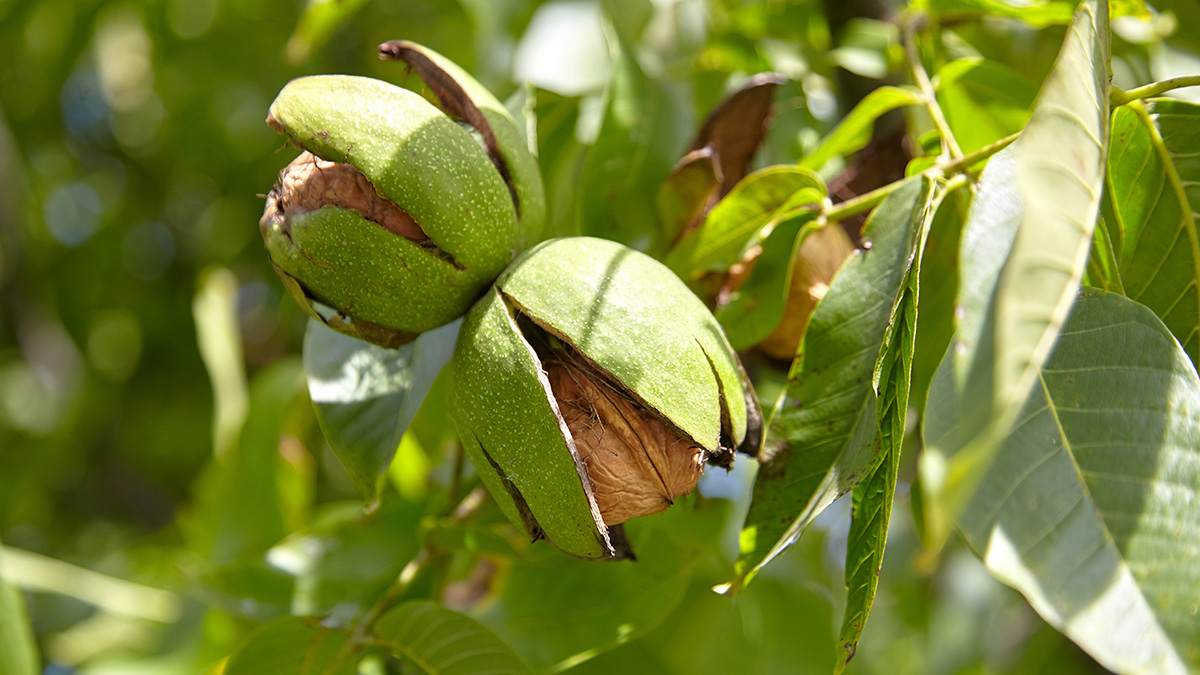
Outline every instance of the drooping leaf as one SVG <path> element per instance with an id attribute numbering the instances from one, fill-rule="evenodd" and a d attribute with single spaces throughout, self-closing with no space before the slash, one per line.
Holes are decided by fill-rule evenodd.
<path id="1" fill-rule="evenodd" d="M 1107 183 L 1117 227 L 1121 230 L 1120 275 L 1126 295 L 1154 310 L 1181 343 L 1194 364 L 1200 361 L 1200 234 L 1197 230 L 1197 214 L 1200 210 L 1200 163 L 1195 157 L 1200 148 L 1200 105 L 1162 98 L 1144 104 L 1136 101 L 1115 111 L 1112 124 L 1113 144 L 1109 153 Z"/>
<path id="2" fill-rule="evenodd" d="M 740 288 L 731 294 L 727 302 L 718 307 L 715 315 L 734 349 L 743 350 L 752 347 L 765 337 L 780 323 L 787 306 L 787 298 L 791 285 L 793 261 L 812 228 L 807 226 L 815 220 L 815 213 L 805 213 L 779 224 L 762 242 L 762 252 L 756 259 L 753 268 Z M 841 227 L 835 223 L 830 227 Z"/>
<path id="3" fill-rule="evenodd" d="M 1004 0 L 925 0 L 923 4 L 927 4 L 929 11 L 943 21 L 978 19 L 987 16 L 1017 19 L 1035 28 L 1066 24 L 1071 20 L 1074 3 L 1069 0 L 1043 0 L 1027 3 L 1011 3 Z"/>
<path id="4" fill-rule="evenodd" d="M 322 627 L 317 618 L 282 616 L 259 627 L 230 658 L 224 669 L 224 675 L 277 675 L 283 673 L 293 673 L 297 675 L 352 675 L 358 671 L 355 650 L 347 648 L 350 636 L 345 632 Z"/>
<path id="5" fill-rule="evenodd" d="M 23 595 L 20 590 L 9 585 L 3 577 L 4 561 L 4 553 L 0 550 L 0 673 L 7 675 L 35 675 L 40 672 L 37 650 Z"/>
<path id="6" fill-rule="evenodd" d="M 769 167 L 750 174 L 711 210 L 702 225 L 681 240 L 666 256 L 664 263 L 685 280 L 691 279 L 708 270 L 724 270 L 736 263 L 747 246 L 765 226 L 782 218 L 787 211 L 801 205 L 818 202 L 826 196 L 824 182 L 813 171 L 799 167 L 786 165 Z"/>
<path id="7" fill-rule="evenodd" d="M 377 498 L 380 480 L 385 474 L 402 437 L 440 371 L 452 355 L 460 320 L 421 335 L 413 342 L 394 350 L 381 348 L 336 332 L 310 320 L 304 346 L 304 365 L 310 396 L 326 438 L 353 480 L 369 501 Z"/>
<path id="8" fill-rule="evenodd" d="M 961 59 L 949 62 L 939 70 L 936 77 L 937 99 L 956 140 L 964 152 L 969 153 L 1021 130 L 1027 121 L 1037 92 L 1036 87 L 1018 72 L 998 62 L 979 59 Z"/>
<path id="9" fill-rule="evenodd" d="M 949 523 L 963 504 L 1023 405 L 1070 309 L 1085 268 L 1099 207 L 1108 134 L 1108 26 L 1106 1 L 1086 0 L 1079 8 L 1054 67 L 1041 90 L 1032 120 L 1017 142 L 992 158 L 985 170 L 963 234 L 960 267 L 962 277 L 958 297 L 958 328 L 954 345 L 955 377 L 965 405 L 963 446 L 944 450 L 955 453 L 953 457 L 926 452 L 922 480 L 926 495 L 926 531 L 935 546 L 947 536 Z"/>
<path id="10" fill-rule="evenodd" d="M 837 156 L 847 156 L 865 147 L 871 139 L 875 121 L 884 114 L 898 108 L 921 104 L 920 94 L 915 89 L 904 87 L 885 86 L 877 89 L 864 98 L 841 120 L 836 128 L 808 155 L 799 162 L 799 166 L 818 171 L 831 159 Z"/>
<path id="11" fill-rule="evenodd" d="M 923 411 L 930 382 L 954 334 L 954 305 L 959 282 L 958 253 L 962 230 L 971 202 L 971 193 L 967 190 L 958 189 L 951 192 L 940 202 L 921 254 L 921 268 L 919 284 L 918 315 L 921 319 L 917 323 L 910 389 L 910 408 L 919 412 Z"/>
<path id="12" fill-rule="evenodd" d="M 792 366 L 786 393 L 776 406 L 768 436 L 768 445 L 755 482 L 752 501 L 741 535 L 741 551 L 736 570 L 738 577 L 725 590 L 735 591 L 750 580 L 759 569 L 790 546 L 823 509 L 867 476 L 880 457 L 875 393 L 872 376 L 894 306 L 910 264 L 914 233 L 921 220 L 928 186 L 918 178 L 905 183 L 875 209 L 864 230 L 864 238 L 872 243 L 870 251 L 859 251 L 844 264 L 811 317 L 797 357 Z"/>
<path id="13" fill-rule="evenodd" d="M 403 604 L 383 616 L 375 627 L 375 633 L 383 647 L 397 657 L 402 657 L 422 672 L 431 675 L 523 675 L 531 673 L 530 669 L 512 649 L 476 620 L 430 601 L 412 601 Z"/>
<path id="14" fill-rule="evenodd" d="M 969 543 L 996 577 L 1021 591 L 1040 614 L 1108 668 L 1121 673 L 1185 673 L 1200 668 L 1200 527 L 1200 405 L 1200 378 L 1168 330 L 1149 309 L 1123 297 L 1086 288 L 1076 303 L 1051 357 L 1038 374 L 1036 387 L 957 523 Z M 928 446 L 957 445 L 963 431 L 961 392 L 956 392 L 950 356 L 935 375 L 924 437 Z"/>
<path id="15" fill-rule="evenodd" d="M 916 230 L 912 247 L 909 267 L 900 293 L 896 298 L 873 376 L 876 398 L 876 414 L 882 449 L 881 461 L 862 482 L 854 487 L 851 523 L 847 543 L 846 573 L 847 605 L 838 641 L 838 661 L 835 673 L 842 672 L 854 654 L 875 597 L 886 544 L 892 504 L 899 472 L 901 450 L 904 442 L 910 396 L 910 387 L 918 323 L 919 289 L 922 255 L 936 215 L 945 193 L 940 184 L 935 183 L 921 197 L 913 226 Z"/>

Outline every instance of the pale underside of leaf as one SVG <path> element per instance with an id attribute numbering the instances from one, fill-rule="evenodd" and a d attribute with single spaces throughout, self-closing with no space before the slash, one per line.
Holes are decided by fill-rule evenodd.
<path id="1" fill-rule="evenodd" d="M 926 524 L 929 543 L 936 547 L 946 539 L 949 524 L 962 509 L 1028 397 L 1075 298 L 1087 262 L 1100 200 L 1108 134 L 1108 3 L 1088 0 L 1079 6 L 1054 67 L 1043 86 L 1030 123 L 1015 145 L 993 157 L 981 178 L 977 198 L 964 228 L 960 258 L 962 277 L 957 303 L 958 333 L 952 347 L 956 382 L 962 400 L 964 424 L 954 446 L 933 447 L 923 460 L 923 483 L 928 499 Z"/>
<path id="2" fill-rule="evenodd" d="M 1046 620 L 1073 639 L 1104 665 L 1121 673 L 1183 673 L 1200 665 L 1200 526 L 1200 379 L 1167 330 L 1148 309 L 1122 297 L 1088 289 L 1078 301 L 1052 357 L 1038 375 L 1037 386 L 957 525 L 994 575 L 1021 591 Z M 927 419 L 927 444 L 944 443 L 959 431 L 953 404 Z M 935 377 L 930 403 L 954 395 L 948 358 Z"/>

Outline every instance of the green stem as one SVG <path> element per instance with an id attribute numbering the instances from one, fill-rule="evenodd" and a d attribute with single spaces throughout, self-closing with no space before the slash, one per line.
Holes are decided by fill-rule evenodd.
<path id="1" fill-rule="evenodd" d="M 1178 88 L 1196 86 L 1200 86 L 1200 75 L 1188 75 L 1169 79 L 1128 90 L 1123 90 L 1114 86 L 1110 86 L 1110 106 L 1115 107 L 1127 104 L 1138 99 L 1153 97 Z"/>
<path id="2" fill-rule="evenodd" d="M 823 208 L 821 215 L 824 219 L 831 222 L 841 220 L 868 211 L 882 201 L 899 187 L 905 180 L 894 182 L 835 205 Z M 921 173 L 930 177 L 942 177 L 969 170 L 972 166 L 990 157 L 1014 142 L 1020 136 L 1018 132 L 961 157 L 930 168 Z M 798 213 L 805 209 L 796 209 Z"/>
<path id="3" fill-rule="evenodd" d="M 908 22 L 905 27 L 904 47 L 908 58 L 915 82 L 924 100 L 924 104 L 940 136 L 943 149 L 953 158 L 957 159 L 962 157 L 963 153 L 944 115 L 936 98 L 936 93 L 929 77 L 923 66 L 915 41 L 915 34 L 916 22 Z"/>
<path id="4" fill-rule="evenodd" d="M 440 557 L 427 543 L 410 562 L 405 566 L 396 579 L 381 596 L 354 625 L 350 640 L 342 651 L 346 657 L 359 646 L 370 642 L 374 627 L 382 615 L 399 603 L 405 597 L 415 580 Z M 486 492 L 480 487 L 467 494 L 448 516 L 448 520 L 453 524 L 461 523 L 474 514 L 486 500 Z M 344 655 L 339 655 L 339 662 Z"/>

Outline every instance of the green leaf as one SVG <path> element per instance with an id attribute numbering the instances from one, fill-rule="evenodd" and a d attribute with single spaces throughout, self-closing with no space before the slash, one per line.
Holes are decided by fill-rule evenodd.
<path id="1" fill-rule="evenodd" d="M 921 267 L 919 284 L 918 315 L 920 319 L 917 323 L 910 389 L 910 407 L 919 412 L 923 411 L 930 382 L 945 353 L 954 333 L 954 308 L 959 281 L 958 254 L 962 231 L 971 202 L 970 190 L 953 190 L 940 202 L 921 254 Z"/>
<path id="2" fill-rule="evenodd" d="M 1021 130 L 1028 120 L 1037 91 L 1036 86 L 1015 70 L 998 62 L 979 59 L 960 59 L 948 63 L 939 70 L 936 77 L 937 99 L 955 137 L 964 152 L 969 153 Z"/>
<path id="3" fill-rule="evenodd" d="M 252 633 L 248 641 L 231 656 L 223 671 L 225 675 L 277 675 L 283 673 L 302 675 L 352 675 L 357 672 L 357 658 L 353 650 L 347 648 L 350 637 L 348 633 L 323 627 L 316 618 L 283 616 L 264 624 Z"/>
<path id="4" fill-rule="evenodd" d="M 1090 286 L 1111 292 L 1125 294 L 1115 247 L 1109 229 L 1107 216 L 1102 215 L 1098 222 L 1093 234 L 1093 240 L 1086 273 L 1083 281 L 1084 285 Z M 1107 212 L 1111 214 L 1111 208 L 1104 207 L 1102 201 L 1102 213 Z M 1111 202 L 1111 198 L 1107 197 L 1104 202 Z"/>
<path id="5" fill-rule="evenodd" d="M 414 534 L 422 531 L 422 520 L 426 515 L 427 504 L 388 499 L 372 512 L 365 515 L 361 502 L 336 502 L 323 505 L 310 526 L 293 533 L 269 550 L 266 558 L 272 568 L 286 572 L 294 581 L 289 608 L 293 614 L 314 615 L 334 614 L 344 617 L 365 611 L 419 551 L 423 538 Z"/>
<path id="6" fill-rule="evenodd" d="M 1085 267 L 1099 208 L 1108 131 L 1108 27 L 1106 2 L 1087 0 L 1081 4 L 1058 59 L 1041 92 L 1031 122 L 1017 142 L 992 158 L 985 170 L 964 231 L 960 259 L 959 320 L 954 352 L 956 382 L 965 402 L 963 447 L 949 448 L 954 457 L 925 453 L 931 471 L 923 476 L 928 540 L 935 546 L 946 538 L 949 522 L 962 506 L 1024 404 L 1070 310 Z"/>
<path id="7" fill-rule="evenodd" d="M 882 451 L 881 461 L 862 482 L 854 487 L 851 523 L 847 541 L 846 571 L 847 605 L 838 642 L 838 661 L 835 673 L 842 672 L 854 654 L 875 597 L 886 544 L 908 414 L 910 384 L 914 357 L 922 257 L 926 242 L 945 192 L 938 183 L 923 194 L 913 225 L 916 229 L 908 271 L 902 288 L 895 301 L 873 378 L 877 398 L 876 411 Z"/>
<path id="8" fill-rule="evenodd" d="M 717 171 L 716 156 L 712 148 L 703 148 L 689 153 L 682 158 L 659 187 L 656 197 L 656 210 L 661 231 L 661 244 L 666 247 L 673 245 L 687 229 L 700 219 L 720 186 Z"/>
<path id="9" fill-rule="evenodd" d="M 724 590 L 736 591 L 760 569 L 796 541 L 813 519 L 838 497 L 862 480 L 875 465 L 880 457 L 873 372 L 895 304 L 910 264 L 914 233 L 923 216 L 928 185 L 917 179 L 905 182 L 875 209 L 864 230 L 864 238 L 873 244 L 869 251 L 858 250 L 842 267 L 812 314 L 798 355 L 791 369 L 786 395 L 777 403 L 768 434 L 768 445 L 755 482 L 752 501 L 741 535 L 741 551 L 736 570 L 739 577 Z"/>
<path id="10" fill-rule="evenodd" d="M 370 0 L 309 0 L 286 46 L 286 57 L 290 63 L 299 63 L 307 60 L 314 50 L 325 44 L 335 31 L 345 23 Z"/>
<path id="11" fill-rule="evenodd" d="M 1123 297 L 1086 288 L 1077 301 L 1051 358 L 1038 373 L 1036 386 L 986 476 L 958 520 L 959 529 L 995 577 L 1020 590 L 1039 613 L 1107 667 L 1121 673 L 1183 673 L 1200 668 L 1200 632 L 1195 618 L 1200 604 L 1200 501 L 1193 497 L 1200 489 L 1200 378 L 1168 330 L 1150 310 Z M 927 445 L 955 445 L 962 430 L 961 397 L 956 390 L 949 356 L 934 379 L 925 435 Z"/>
<path id="12" fill-rule="evenodd" d="M 4 553 L 0 551 L 0 675 L 35 675 L 40 672 L 37 649 L 29 619 L 24 597 L 21 591 L 6 582 L 3 575 L 4 565 Z"/>
<path id="13" fill-rule="evenodd" d="M 341 334 L 310 320 L 305 338 L 303 355 L 310 396 L 325 436 L 350 476 L 369 501 L 378 498 L 380 483 L 404 434 L 437 376 L 452 356 L 460 320 L 421 335 L 414 341 L 394 350 L 382 348 Z"/>
<path id="14" fill-rule="evenodd" d="M 1197 231 L 1197 214 L 1200 208 L 1200 162 L 1195 157 L 1200 148 L 1200 105 L 1167 99 L 1142 103 L 1136 101 L 1115 111 L 1112 124 L 1112 147 L 1109 154 L 1107 184 L 1116 222 L 1121 231 L 1120 274 L 1126 295 L 1153 310 L 1171 330 L 1194 363 L 1200 363 L 1200 238 Z"/>
<path id="15" fill-rule="evenodd" d="M 987 16 L 1017 19 L 1035 28 L 1066 24 L 1071 20 L 1074 4 L 1071 0 L 1045 0 L 1030 2 L 1007 2 L 1003 0 L 926 0 L 923 4 L 927 5 L 930 12 L 942 21 L 957 21 L 980 18 Z"/>
<path id="16" fill-rule="evenodd" d="M 712 209 L 700 227 L 688 234 L 668 254 L 664 262 L 683 279 L 692 279 L 709 270 L 726 270 L 740 260 L 742 253 L 764 227 L 783 218 L 788 211 L 805 204 L 818 203 L 827 196 L 824 181 L 811 170 L 794 166 L 772 166 L 750 174 Z"/>
<path id="17" fill-rule="evenodd" d="M 766 337 L 779 324 L 785 313 L 792 277 L 793 261 L 814 227 L 807 227 L 815 218 L 815 213 L 805 213 L 788 220 L 775 227 L 762 243 L 762 253 L 756 258 L 753 268 L 739 289 L 731 294 L 727 302 L 719 307 L 715 313 L 731 345 L 736 350 L 749 349 Z M 835 223 L 831 227 L 841 227 Z"/>
<path id="18" fill-rule="evenodd" d="M 256 374 L 250 386 L 248 415 L 234 446 L 222 457 L 216 458 L 201 478 L 195 510 L 185 516 L 184 524 L 192 539 L 191 548 L 216 566 L 259 560 L 268 548 L 287 534 L 286 517 L 281 492 L 281 481 L 285 476 L 286 463 L 279 454 L 279 441 L 288 419 L 288 412 L 300 397 L 301 366 L 296 360 L 286 359 L 277 362 Z"/>
<path id="19" fill-rule="evenodd" d="M 383 616 L 376 626 L 375 633 L 383 647 L 396 656 L 405 658 L 422 672 L 431 675 L 483 675 L 527 674 L 532 672 L 516 653 L 493 633 L 475 620 L 430 601 L 411 601 L 403 604 Z"/>
<path id="20" fill-rule="evenodd" d="M 800 167 L 818 171 L 832 158 L 851 154 L 865 147 L 872 135 L 875 121 L 884 114 L 900 107 L 920 105 L 922 99 L 915 89 L 908 87 L 883 86 L 873 91 L 855 106 L 829 135 L 807 156 L 798 163 Z"/>
<path id="21" fill-rule="evenodd" d="M 670 172 L 680 151 L 687 143 L 687 131 L 693 124 L 682 92 L 671 87 L 665 79 L 647 77 L 631 53 L 622 49 L 607 94 L 605 115 L 597 138 L 588 151 L 577 180 L 578 190 L 575 205 L 580 227 L 578 234 L 606 237 L 639 249 L 652 248 L 658 243 L 652 239 L 658 232 L 654 207 L 658 187 Z"/>
<path id="22" fill-rule="evenodd" d="M 625 526 L 638 560 L 599 564 L 568 558 L 547 547 L 530 549 L 510 570 L 495 602 L 478 618 L 508 643 L 519 649 L 538 672 L 554 672 L 591 659 L 657 628 L 683 601 L 698 562 L 715 547 L 732 505 L 723 500 L 689 497 L 661 514 L 629 521 Z"/>

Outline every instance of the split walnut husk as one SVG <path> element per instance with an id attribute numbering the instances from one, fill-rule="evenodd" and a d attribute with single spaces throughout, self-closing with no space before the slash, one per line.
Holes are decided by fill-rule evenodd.
<path id="1" fill-rule="evenodd" d="M 541 238 L 545 206 L 538 166 L 515 121 L 500 102 L 467 73 L 438 54 L 411 42 L 387 42 L 380 54 L 404 63 L 427 84 L 433 98 L 375 79 L 341 75 L 307 76 L 290 81 L 280 92 L 268 111 L 267 123 L 303 152 L 284 169 L 267 202 L 259 227 L 272 263 L 289 293 L 312 318 L 340 332 L 385 347 L 397 347 L 463 315 L 520 252 Z"/>
<path id="2" fill-rule="evenodd" d="M 614 526 L 635 517 L 659 513 L 672 505 L 675 499 L 691 493 L 704 470 L 706 452 L 630 398 L 577 356 L 560 350 L 543 363 L 561 414 L 573 438 L 579 455 L 585 464 L 595 500 L 605 525 Z"/>
<path id="3" fill-rule="evenodd" d="M 452 413 L 465 450 L 503 513 L 533 540 L 546 539 L 565 552 L 584 559 L 617 560 L 633 557 L 622 527 L 629 519 L 662 511 L 695 488 L 706 463 L 730 469 L 736 451 L 756 456 L 761 445 L 761 411 L 735 355 L 710 311 L 669 269 L 650 257 L 611 241 L 581 237 L 545 241 L 522 254 L 465 316 L 449 369 Z"/>

